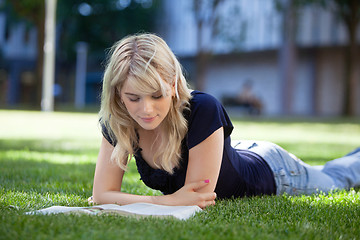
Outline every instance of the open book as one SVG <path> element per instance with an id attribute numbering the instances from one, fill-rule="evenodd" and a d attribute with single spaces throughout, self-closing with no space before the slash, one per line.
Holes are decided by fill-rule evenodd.
<path id="1" fill-rule="evenodd" d="M 200 207 L 196 206 L 170 206 L 160 205 L 145 203 L 135 203 L 121 206 L 114 204 L 109 204 L 97 205 L 89 207 L 77 207 L 55 206 L 38 210 L 36 211 L 28 212 L 25 214 L 54 214 L 61 213 L 88 214 L 92 215 L 109 214 L 118 214 L 124 216 L 147 217 L 145 216 L 162 217 L 174 217 L 181 220 L 185 220 L 193 216 L 197 212 L 202 211 Z"/>

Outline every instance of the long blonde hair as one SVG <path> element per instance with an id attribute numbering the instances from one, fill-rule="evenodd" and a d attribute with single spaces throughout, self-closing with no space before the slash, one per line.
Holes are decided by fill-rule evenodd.
<path id="1" fill-rule="evenodd" d="M 109 53 L 110 58 L 108 60 L 103 79 L 103 86 L 101 100 L 100 123 L 107 128 L 111 138 L 116 144 L 111 157 L 122 169 L 126 170 L 126 167 L 131 157 L 138 149 L 138 138 L 136 130 L 137 124 L 128 113 L 124 105 L 121 101 L 120 93 L 121 89 L 126 81 L 131 81 L 132 85 L 142 92 L 152 93 L 156 91 L 161 91 L 165 95 L 168 89 L 165 83 L 166 82 L 175 88 L 175 95 L 172 99 L 172 103 L 169 111 L 162 124 L 162 133 L 159 146 L 154 155 L 154 163 L 160 168 L 170 173 L 173 173 L 173 169 L 179 165 L 179 161 L 181 157 L 181 143 L 187 132 L 187 122 L 183 114 L 183 110 L 188 107 L 191 96 L 180 64 L 173 53 L 163 39 L 153 34 L 138 34 L 126 37 L 114 44 Z"/>

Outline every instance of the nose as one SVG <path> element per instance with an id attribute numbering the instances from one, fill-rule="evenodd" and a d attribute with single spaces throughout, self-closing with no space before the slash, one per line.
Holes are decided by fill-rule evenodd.
<path id="1" fill-rule="evenodd" d="M 144 113 L 145 113 L 149 114 L 153 112 L 153 106 L 154 102 L 150 99 L 144 99 L 143 104 L 143 109 Z"/>

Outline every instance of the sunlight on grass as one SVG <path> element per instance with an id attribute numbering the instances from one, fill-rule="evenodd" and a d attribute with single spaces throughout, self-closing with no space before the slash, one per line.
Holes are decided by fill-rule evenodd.
<path id="1" fill-rule="evenodd" d="M 342 205 L 348 207 L 352 206 L 358 208 L 360 211 L 360 192 L 357 192 L 353 189 L 349 191 L 342 190 L 333 192 L 326 194 L 319 194 L 315 195 L 307 196 L 304 195 L 295 197 L 291 196 L 288 196 L 284 195 L 284 198 L 287 198 L 287 200 L 293 203 L 302 204 L 307 203 L 305 204 L 309 204 L 313 206 L 319 205 L 320 206 L 327 206 L 329 207 L 337 205 L 338 206 Z"/>
<path id="2" fill-rule="evenodd" d="M 27 192 L 23 192 L 15 191 L 9 190 L 11 191 L 4 192 L 0 191 L 1 193 L 0 198 L 0 202 L 2 206 L 9 206 L 13 207 L 18 210 L 27 209 L 26 211 L 36 210 L 37 209 L 51 206 L 56 205 L 62 205 L 69 206 L 74 205 L 85 206 L 89 205 L 83 196 L 73 194 L 55 193 L 45 193 Z"/>
<path id="3" fill-rule="evenodd" d="M 50 139 L 54 140 L 59 139 L 75 139 L 87 141 L 90 140 L 97 140 L 101 138 L 101 136 L 98 125 L 98 118 L 97 114 L 77 113 L 59 113 L 55 112 L 51 113 L 43 112 L 21 111 L 8 111 L 0 110 L 0 139 L 4 138 L 9 139 Z"/>
<path id="4" fill-rule="evenodd" d="M 64 215 L 48 216 L 27 216 L 24 212 L 55 205 L 74 206 L 87 206 L 87 199 L 92 193 L 93 176 L 101 137 L 97 114 L 63 113 L 49 113 L 18 111 L 0 111 L 0 223 L 0 239 L 117 239 L 120 235 L 122 239 L 141 239 L 145 236 L 150 239 L 190 239 L 357 239 L 360 234 L 360 194 L 359 189 L 307 196 L 262 196 L 240 199 L 218 200 L 215 206 L 208 208 L 187 221 L 164 220 L 150 218 L 141 220 L 112 216 L 68 216 Z M 351 120 L 302 121 L 298 120 L 234 119 L 235 128 L 232 139 L 254 139 L 274 142 L 311 164 L 322 164 L 331 159 L 340 157 L 360 145 L 360 126 L 357 121 Z M 152 190 L 143 184 L 137 171 L 135 162 L 131 160 L 122 185 L 122 191 L 129 193 L 143 195 L 162 195 L 159 191 Z"/>
<path id="5" fill-rule="evenodd" d="M 45 152 L 27 151 L 14 151 L 8 150 L 10 151 L 6 151 L 0 155 L 0 157 L 5 158 L 9 160 L 14 161 L 21 159 L 23 161 L 38 161 L 36 162 L 47 161 L 53 163 L 65 164 L 70 163 L 74 163 L 78 164 L 85 163 L 94 163 L 96 159 L 96 155 L 87 155 L 83 154 L 81 155 L 62 153 Z"/>
<path id="6" fill-rule="evenodd" d="M 92 154 L 93 153 L 83 154 L 84 153 L 77 154 L 53 152 L 41 152 L 26 150 L 25 151 L 19 150 L 6 150 L 0 152 L 0 159 L 4 159 L 15 162 L 18 161 L 44 162 L 60 164 L 96 164 L 97 152 Z M 131 160 L 128 166 L 127 172 L 132 174 L 137 173 L 135 162 L 135 160 Z M 133 176 L 128 177 L 131 179 Z"/>
<path id="7" fill-rule="evenodd" d="M 305 142 L 309 144 L 319 143 L 324 144 L 337 144 L 342 143 L 352 145 L 358 145 L 360 142 L 360 123 L 331 123 L 333 122 L 325 123 L 300 122 L 292 123 L 281 122 L 275 123 L 268 123 L 246 122 L 239 121 L 234 123 L 235 129 L 232 136 L 233 139 L 250 139 L 263 140 L 275 142 L 285 142 L 292 143 Z"/>

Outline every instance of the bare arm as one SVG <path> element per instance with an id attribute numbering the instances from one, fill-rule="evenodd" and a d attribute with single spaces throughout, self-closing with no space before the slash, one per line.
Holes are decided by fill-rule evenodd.
<path id="1" fill-rule="evenodd" d="M 186 177 L 186 182 L 185 184 L 198 181 L 204 179 L 209 179 L 210 183 L 206 187 L 199 189 L 199 192 L 214 192 L 219 174 L 222 160 L 224 140 L 224 131 L 222 127 L 213 133 L 201 143 L 190 149 L 189 154 L 189 160 Z"/>
<path id="2" fill-rule="evenodd" d="M 125 193 L 121 192 L 121 187 L 124 174 L 124 171 L 114 163 L 110 162 L 111 155 L 114 149 L 112 145 L 103 137 L 100 149 L 96 166 L 93 188 L 93 199 L 95 203 L 99 204 L 114 203 L 122 205 L 139 202 L 143 202 L 166 205 L 197 205 L 203 208 L 211 204 L 209 201 L 213 201 L 215 197 L 214 193 L 198 193 L 199 190 L 209 185 L 210 184 L 202 180 L 188 184 L 173 194 L 161 196 L 144 196 Z"/>

